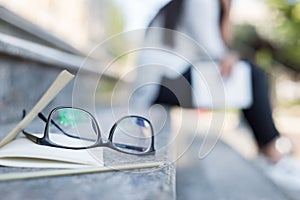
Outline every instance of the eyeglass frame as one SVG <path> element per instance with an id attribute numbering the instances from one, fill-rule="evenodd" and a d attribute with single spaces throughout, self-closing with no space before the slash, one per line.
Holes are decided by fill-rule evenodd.
<path id="1" fill-rule="evenodd" d="M 46 124 L 44 131 L 44 137 L 40 138 L 28 132 L 23 129 L 22 131 L 25 136 L 30 140 L 37 144 L 42 145 L 60 148 L 77 150 L 94 148 L 99 147 L 105 147 L 124 153 L 134 155 L 149 155 L 155 153 L 154 141 L 154 137 L 153 126 L 149 120 L 141 116 L 135 115 L 131 115 L 125 116 L 116 121 L 110 130 L 108 139 L 106 140 L 102 138 L 100 129 L 96 119 L 91 113 L 81 108 L 74 107 L 70 106 L 60 106 L 51 110 L 47 119 L 43 113 L 38 113 L 38 117 L 43 120 Z M 49 134 L 49 127 L 51 123 L 55 125 L 58 129 L 68 136 L 73 137 L 65 133 L 54 121 L 50 120 L 53 113 L 60 109 L 75 109 L 80 110 L 89 114 L 95 125 L 98 137 L 94 144 L 90 146 L 84 147 L 70 147 L 62 145 L 59 145 L 51 141 Z M 151 129 L 151 143 L 147 150 L 140 153 L 136 152 L 137 153 L 125 151 L 114 145 L 116 144 L 112 142 L 114 132 L 118 124 L 123 120 L 130 117 L 134 117 L 142 119 L 146 121 L 149 125 Z M 22 116 L 25 117 L 25 111 Z M 83 139 L 82 137 L 77 139 Z M 132 146 L 133 148 L 136 146 Z M 122 145 L 124 144 L 119 144 Z"/>

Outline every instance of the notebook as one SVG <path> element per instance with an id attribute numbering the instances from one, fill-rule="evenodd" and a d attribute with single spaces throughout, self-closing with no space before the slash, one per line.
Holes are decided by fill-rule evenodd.
<path id="1" fill-rule="evenodd" d="M 44 168 L 81 168 L 87 166 L 103 166 L 103 153 L 101 148 L 97 148 L 81 150 L 72 150 L 41 145 L 36 144 L 23 136 L 15 139 L 19 134 L 22 135 L 21 131 L 27 127 L 32 121 L 56 96 L 72 79 L 74 76 L 64 69 L 52 83 L 48 89 L 31 110 L 0 142 L 0 165 L 4 166 L 19 167 Z"/>
<path id="2" fill-rule="evenodd" d="M 214 63 L 210 61 L 198 63 L 196 67 L 192 69 L 192 80 L 193 98 L 193 102 L 194 106 L 199 108 L 218 109 L 234 109 L 247 108 L 252 105 L 252 90 L 251 69 L 248 63 L 243 61 L 239 61 L 233 68 L 231 75 L 227 78 L 221 77 L 219 71 L 219 67 Z"/>
<path id="3" fill-rule="evenodd" d="M 59 148 L 42 145 L 37 144 L 24 137 L 20 137 L 3 146 L 0 150 L 0 165 L 4 166 L 17 167 L 42 168 L 77 168 L 103 166 L 103 149 L 101 148 L 86 149 L 80 150 L 75 150 Z"/>

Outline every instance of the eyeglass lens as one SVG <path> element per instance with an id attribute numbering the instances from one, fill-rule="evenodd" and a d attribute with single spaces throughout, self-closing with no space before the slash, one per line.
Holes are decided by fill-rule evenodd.
<path id="1" fill-rule="evenodd" d="M 148 121 L 142 118 L 133 116 L 128 117 L 124 118 L 120 121 L 119 121 L 115 128 L 113 136 L 112 141 L 116 148 L 129 153 L 137 153 L 146 152 L 149 148 L 151 146 L 152 136 L 152 130 L 151 126 Z"/>
<path id="2" fill-rule="evenodd" d="M 82 110 L 70 108 L 63 108 L 57 110 L 53 112 L 49 120 L 51 120 L 48 130 L 49 139 L 56 144 L 65 146 L 70 147 L 87 147 L 91 146 L 95 144 L 98 138 L 98 134 L 95 128 L 95 123 L 96 123 L 89 113 Z"/>

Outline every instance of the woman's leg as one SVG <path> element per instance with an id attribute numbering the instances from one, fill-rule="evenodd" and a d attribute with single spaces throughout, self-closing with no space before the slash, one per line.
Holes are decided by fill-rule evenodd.
<path id="1" fill-rule="evenodd" d="M 187 108 L 191 108 L 192 106 L 191 82 L 191 67 L 188 67 L 186 71 L 184 71 L 182 75 L 177 78 L 171 79 L 164 77 L 163 77 L 161 81 L 161 85 L 159 89 L 159 91 L 153 103 L 154 104 L 164 104 L 170 106 L 179 106 Z"/>
<path id="2" fill-rule="evenodd" d="M 276 138 L 279 137 L 279 133 L 276 128 L 273 121 L 272 115 L 272 111 L 270 103 L 269 94 L 268 81 L 266 76 L 264 72 L 253 64 L 249 64 L 251 65 L 252 76 L 253 96 L 253 102 L 252 106 L 247 109 L 243 109 L 243 113 L 251 128 L 253 132 L 260 150 L 268 156 L 274 162 L 278 161 L 281 157 L 280 153 L 276 150 L 275 145 Z"/>

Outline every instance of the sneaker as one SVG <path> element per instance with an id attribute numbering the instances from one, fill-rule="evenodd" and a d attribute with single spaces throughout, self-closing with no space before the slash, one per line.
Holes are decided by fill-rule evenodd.
<path id="1" fill-rule="evenodd" d="M 264 155 L 259 155 L 256 162 L 258 165 L 269 178 L 277 185 L 283 188 L 300 191 L 300 163 L 293 158 L 289 156 L 285 156 L 276 163 L 273 163 L 268 160 Z"/>

